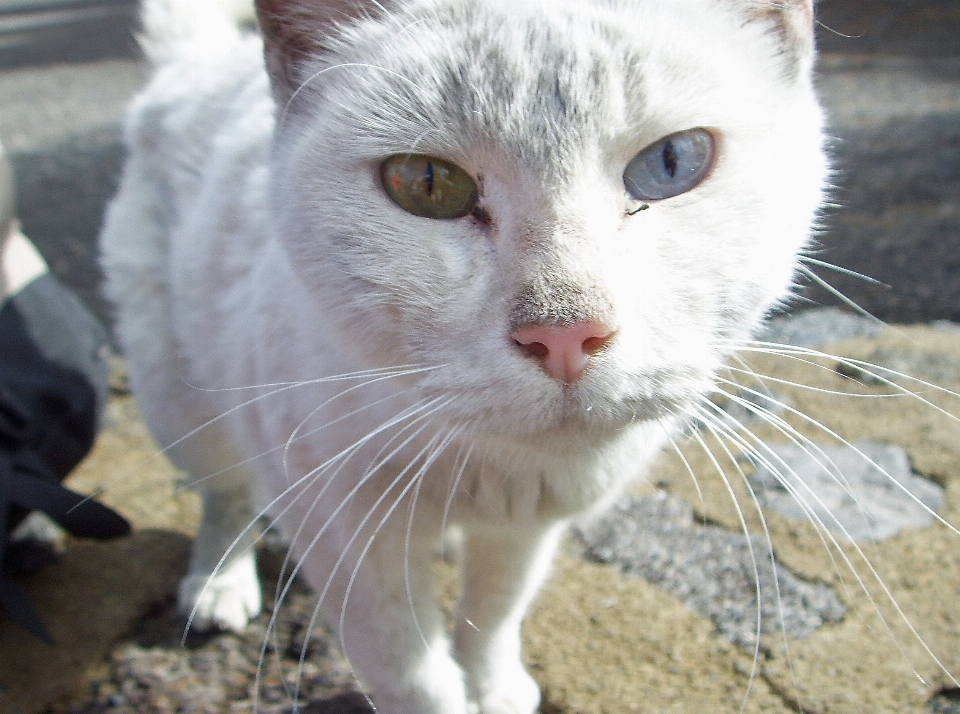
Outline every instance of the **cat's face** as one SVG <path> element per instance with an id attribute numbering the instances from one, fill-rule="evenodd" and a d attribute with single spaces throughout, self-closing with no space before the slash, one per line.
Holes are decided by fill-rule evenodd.
<path id="1" fill-rule="evenodd" d="M 342 32 L 321 29 L 308 4 L 262 1 L 274 15 L 267 27 L 268 58 L 281 111 L 275 162 L 275 201 L 281 236 L 299 272 L 318 299 L 318 329 L 329 330 L 370 364 L 446 365 L 419 378 L 423 387 L 457 397 L 449 409 L 494 431 L 537 433 L 573 425 L 601 432 L 679 409 L 709 389 L 711 375 L 731 348 L 724 340 L 745 338 L 770 306 L 786 296 L 820 198 L 824 164 L 820 150 L 820 114 L 808 79 L 812 43 L 808 3 L 797 1 L 776 12 L 757 0 L 586 1 L 450 0 L 393 3 Z M 597 325 L 603 339 L 574 378 L 556 373 L 519 337 L 528 326 L 562 330 L 582 324 Z M 436 215 L 414 194 L 442 179 L 450 182 Z"/>

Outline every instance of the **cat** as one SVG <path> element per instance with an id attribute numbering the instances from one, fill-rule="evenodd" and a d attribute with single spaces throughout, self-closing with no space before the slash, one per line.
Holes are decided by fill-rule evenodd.
<path id="1" fill-rule="evenodd" d="M 197 628 L 241 629 L 262 607 L 253 550 L 259 501 L 279 528 L 377 709 L 385 714 L 532 714 L 541 694 L 521 662 L 520 624 L 570 518 L 605 507 L 645 468 L 714 388 L 714 376 L 737 342 L 750 338 L 772 310 L 789 300 L 820 209 L 826 172 L 820 109 L 811 82 L 814 53 L 812 0 L 256 0 L 259 34 L 238 30 L 237 3 L 147 0 L 144 44 L 158 68 L 129 111 L 126 130 L 129 158 L 102 235 L 103 263 L 135 394 L 158 442 L 201 489 L 205 512 L 179 602 Z M 431 562 L 446 530 L 462 534 L 462 592 L 451 638 L 432 590 Z"/>

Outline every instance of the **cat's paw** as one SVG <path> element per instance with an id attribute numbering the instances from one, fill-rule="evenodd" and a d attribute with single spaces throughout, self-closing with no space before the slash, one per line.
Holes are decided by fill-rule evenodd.
<path id="1" fill-rule="evenodd" d="M 192 572 L 181 581 L 178 592 L 178 611 L 190 619 L 191 628 L 200 631 L 219 630 L 237 632 L 244 630 L 251 619 L 259 614 L 262 606 L 260 585 L 256 570 L 255 556 L 251 553 L 242 555 L 213 574 Z"/>
<path id="2" fill-rule="evenodd" d="M 501 675 L 492 686 L 483 692 L 476 704 L 479 714 L 534 714 L 538 709 L 541 699 L 541 695 L 539 687 L 526 671 L 521 667 L 514 670 L 508 675 Z"/>

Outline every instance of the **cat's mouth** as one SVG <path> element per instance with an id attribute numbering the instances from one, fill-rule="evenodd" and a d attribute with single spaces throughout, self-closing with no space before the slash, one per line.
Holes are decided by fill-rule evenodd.
<path id="1" fill-rule="evenodd" d="M 460 419 L 471 424 L 479 431 L 534 440 L 583 436 L 591 440 L 606 440 L 637 424 L 670 420 L 687 413 L 708 385 L 708 380 L 695 380 L 674 371 L 650 374 L 642 378 L 612 379 L 610 374 L 588 376 L 574 383 L 567 384 L 557 383 L 548 391 L 504 383 L 499 380 L 480 389 L 464 392 L 451 405 Z"/>

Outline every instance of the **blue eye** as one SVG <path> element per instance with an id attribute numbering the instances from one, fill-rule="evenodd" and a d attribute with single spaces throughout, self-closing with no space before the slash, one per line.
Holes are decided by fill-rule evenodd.
<path id="1" fill-rule="evenodd" d="M 644 149 L 629 162 L 624 173 L 624 183 L 627 190 L 634 198 L 644 201 L 662 200 L 688 192 L 700 184 L 711 168 L 715 151 L 715 140 L 711 133 L 703 129 L 691 129 L 665 137 Z"/>

